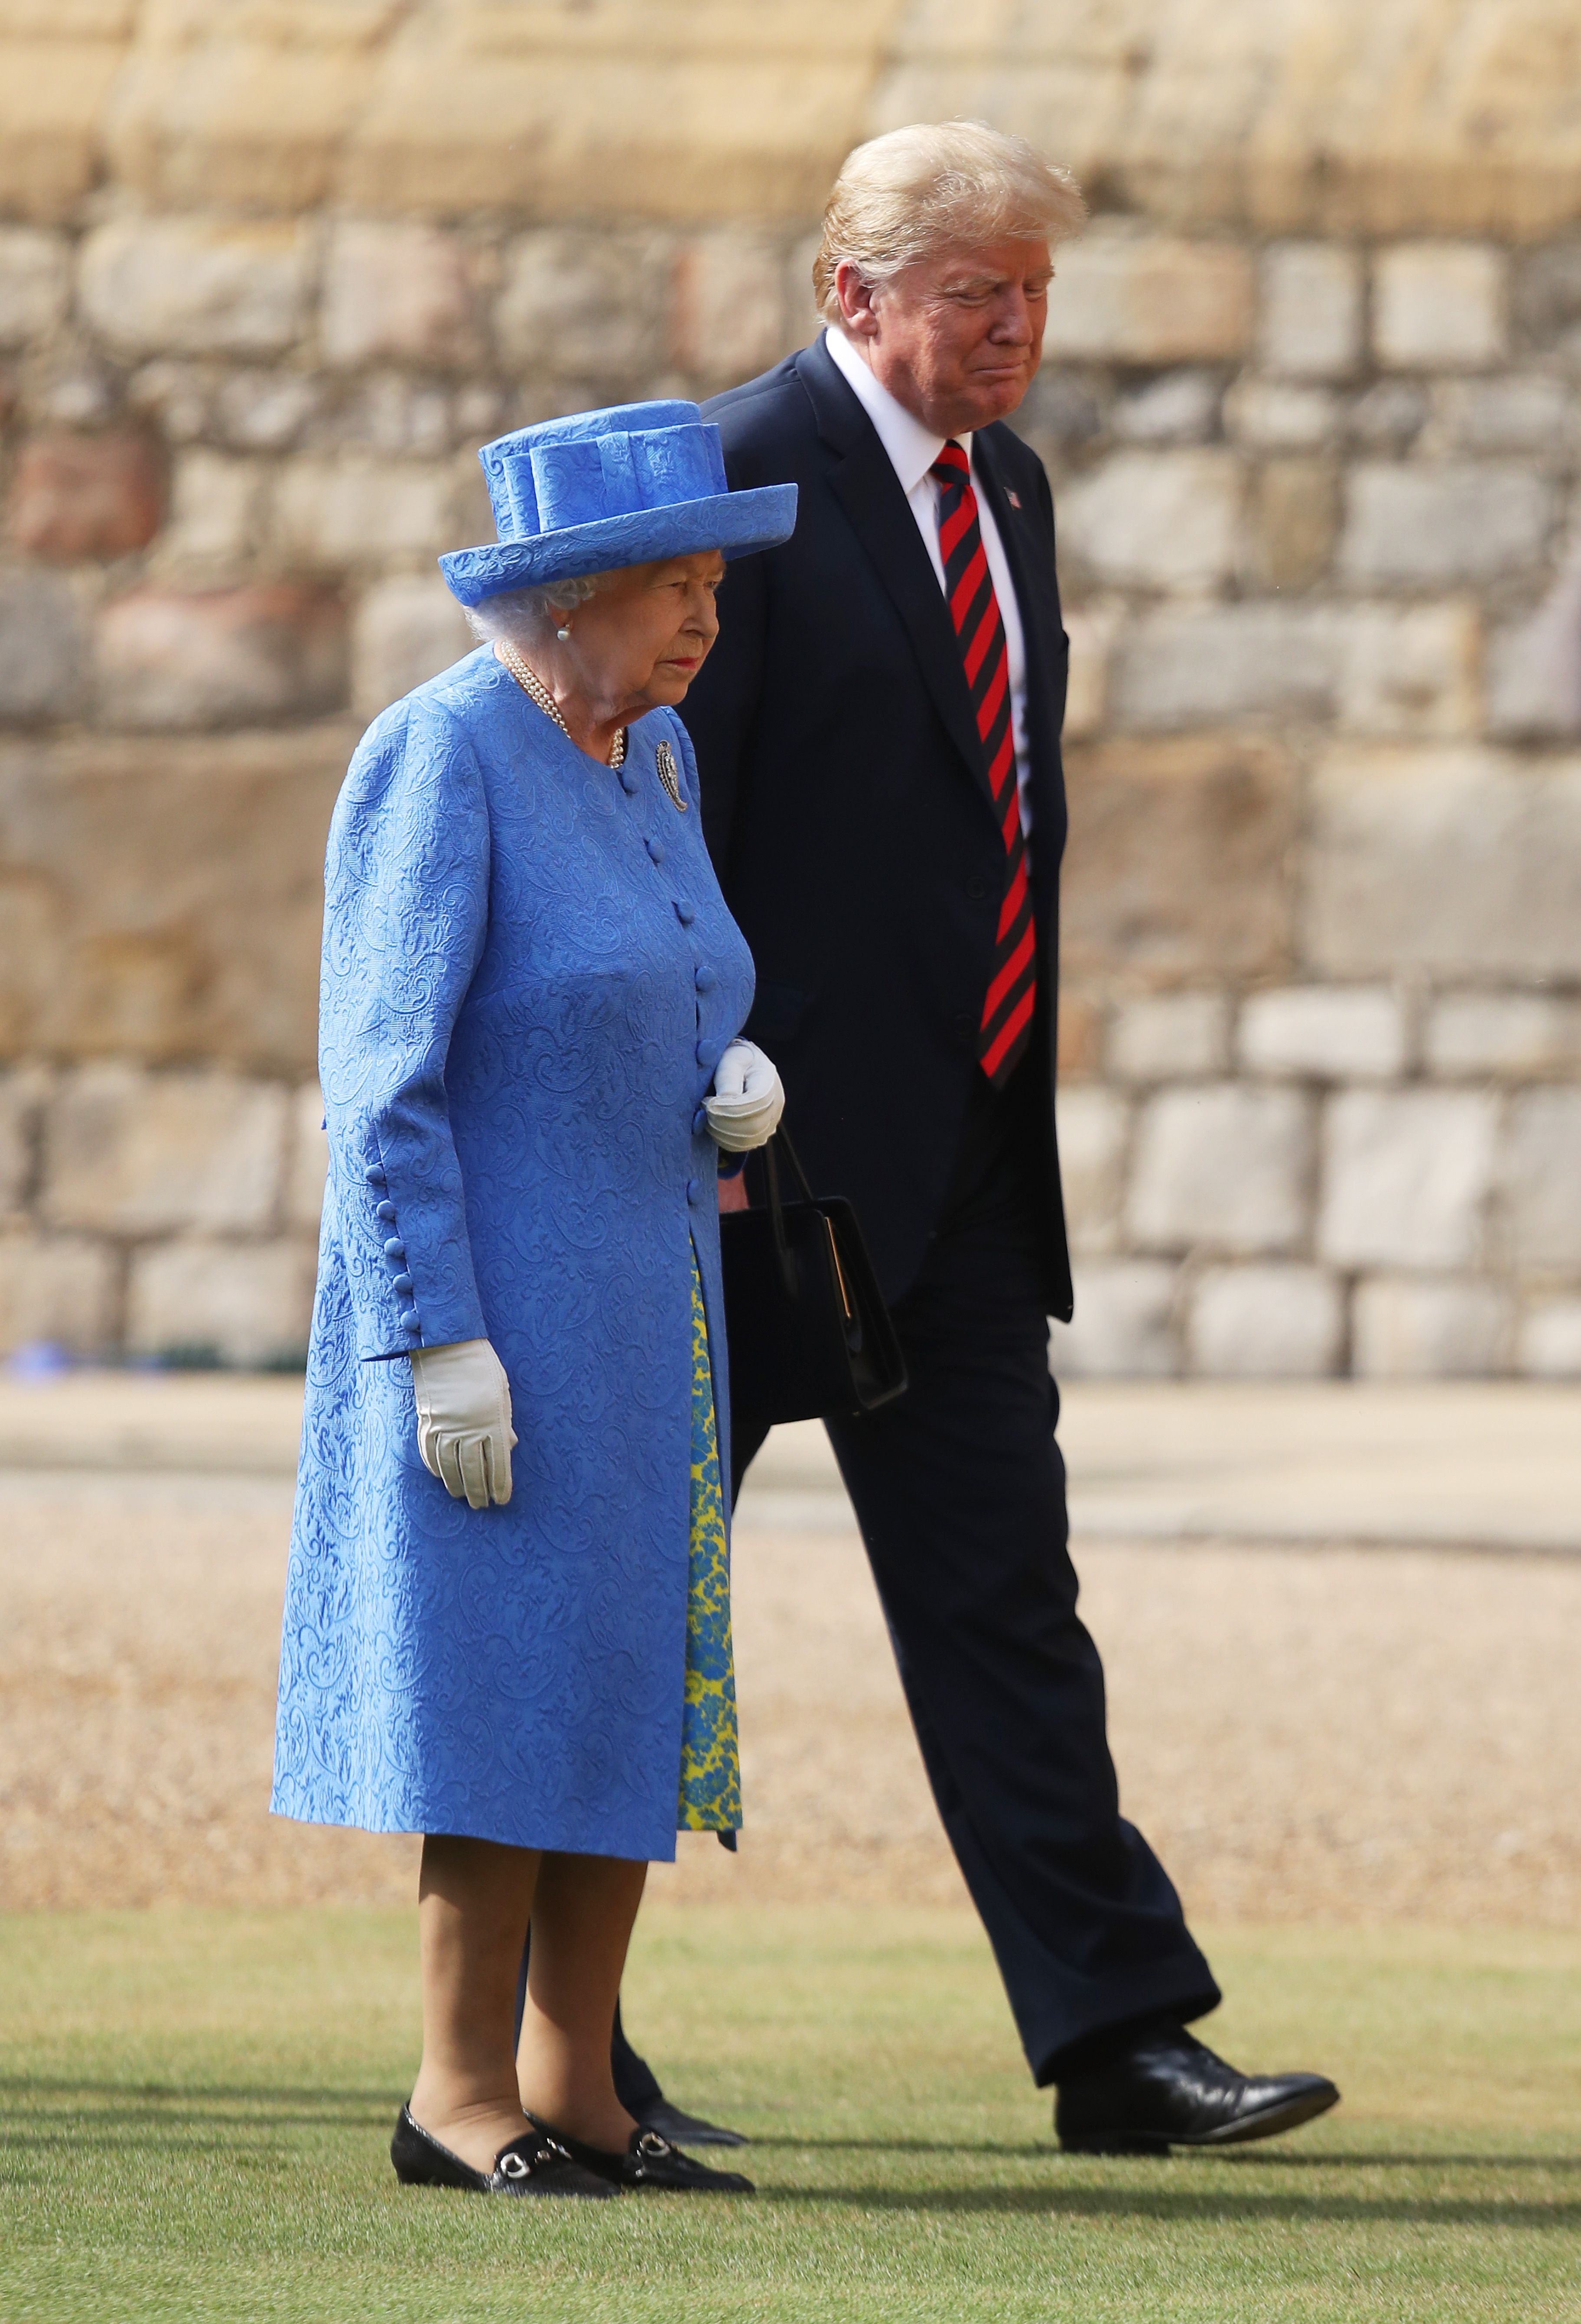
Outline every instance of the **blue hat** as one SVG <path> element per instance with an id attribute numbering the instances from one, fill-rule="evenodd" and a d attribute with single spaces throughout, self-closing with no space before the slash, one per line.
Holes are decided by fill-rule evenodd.
<path id="1" fill-rule="evenodd" d="M 793 530 L 798 487 L 790 484 L 733 492 L 726 483 L 718 427 L 703 421 L 696 403 L 661 401 L 605 409 L 550 420 L 497 438 L 479 451 L 498 532 L 498 541 L 443 555 L 438 559 L 453 595 L 468 607 L 496 593 L 711 549 L 731 556 L 782 543 Z"/>

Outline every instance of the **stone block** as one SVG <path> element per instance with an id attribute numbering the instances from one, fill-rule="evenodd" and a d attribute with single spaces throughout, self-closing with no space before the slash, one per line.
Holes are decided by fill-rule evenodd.
<path id="1" fill-rule="evenodd" d="M 1150 1100 L 1141 1116 L 1126 1206 L 1127 1240 L 1137 1250 L 1154 1251 L 1203 1250 L 1250 1256 L 1293 1250 L 1305 1238 L 1312 1156 L 1312 1122 L 1310 1104 L 1299 1093 L 1220 1084 L 1163 1090 Z"/>
<path id="2" fill-rule="evenodd" d="M 1365 462 L 1355 465 L 1346 476 L 1345 522 L 1340 549 L 1341 571 L 1349 582 L 1369 587 L 1451 587 L 1464 584 L 1484 584 L 1538 569 L 1545 560 L 1558 509 L 1554 484 L 1525 466 L 1490 461 L 1429 467 Z"/>
<path id="3" fill-rule="evenodd" d="M 1066 1218 L 1073 1251 L 1082 1255 L 1106 1253 L 1116 1249 L 1131 1109 L 1118 1094 L 1098 1085 L 1062 1087 L 1058 1100 L 1057 1124 Z"/>
<path id="4" fill-rule="evenodd" d="M 1373 266 L 1373 341 L 1377 360 L 1385 370 L 1476 370 L 1502 360 L 1508 347 L 1508 265 L 1504 253 L 1490 244 L 1446 242 L 1401 243 L 1378 254 Z"/>
<path id="5" fill-rule="evenodd" d="M 84 627 L 77 597 L 65 577 L 32 569 L 0 567 L 0 724 L 24 724 L 69 718 L 79 709 L 83 696 Z"/>
<path id="6" fill-rule="evenodd" d="M 1513 1314 L 1508 1295 L 1493 1284 L 1474 1278 L 1453 1280 L 1380 1277 L 1358 1285 L 1353 1307 L 1353 1370 L 1363 1378 L 1484 1377 L 1507 1370 Z"/>
<path id="7" fill-rule="evenodd" d="M 1112 432 L 1123 441 L 1144 444 L 1196 444 L 1208 441 L 1216 434 L 1223 391 L 1218 375 L 1200 369 L 1172 370 L 1117 398 L 1111 417 Z"/>
<path id="8" fill-rule="evenodd" d="M 1175 1320 L 1178 1274 L 1170 1265 L 1142 1261 L 1098 1262 L 1078 1265 L 1075 1270 L 1075 1314 L 1069 1325 L 1055 1324 L 1050 1336 L 1049 1363 L 1055 1377 L 1170 1377 L 1180 1369 Z"/>
<path id="9" fill-rule="evenodd" d="M 1339 433 L 1340 409 L 1334 392 L 1326 387 L 1295 383 L 1248 374 L 1235 383 L 1225 399 L 1224 414 L 1226 432 L 1236 441 L 1256 450 L 1295 451 L 1314 450 L 1331 442 Z"/>
<path id="10" fill-rule="evenodd" d="M 219 384 L 214 399 L 215 423 L 220 434 L 233 447 L 245 450 L 282 450 L 293 447 L 321 407 L 324 398 L 324 382 L 310 374 L 282 369 L 245 367 L 231 372 Z"/>
<path id="11" fill-rule="evenodd" d="M 116 218 L 91 232 L 82 248 L 78 295 L 85 318 L 117 351 L 128 354 L 256 355 L 281 352 L 293 345 L 304 329 L 311 282 L 312 245 L 309 228 L 293 223 L 175 217 Z"/>
<path id="12" fill-rule="evenodd" d="M 0 743 L 0 1054 L 87 1059 L 120 1056 L 158 1064 L 204 1058 L 297 1083 L 312 1071 L 315 1055 L 324 844 L 329 816 L 356 733 L 348 721 L 234 735 L 79 736 L 59 742 L 15 738 Z"/>
<path id="13" fill-rule="evenodd" d="M 1055 361 L 1092 360 L 1142 365 L 1233 361 L 1243 355 L 1250 339 L 1253 302 L 1251 263 L 1244 247 L 1232 242 L 1192 241 L 1099 221 L 1080 241 L 1062 247 L 1057 254 L 1056 278 L 1050 293 L 1046 346 Z"/>
<path id="14" fill-rule="evenodd" d="M 185 1238 L 139 1250 L 133 1258 L 128 1293 L 127 1341 L 132 1351 L 177 1360 L 220 1360 L 241 1367 L 276 1364 L 300 1359 L 308 1346 L 315 1276 L 315 1248 L 306 1238 L 251 1244 Z"/>
<path id="15" fill-rule="evenodd" d="M 80 1355 L 103 1354 L 114 1342 L 117 1283 L 116 1254 L 104 1242 L 88 1237 L 43 1234 L 22 1230 L 0 1233 L 0 1355 L 39 1342 L 57 1345 Z"/>
<path id="16" fill-rule="evenodd" d="M 69 247 L 63 236 L 25 226 L 0 226 L 0 348 L 22 347 L 43 338 L 65 316 L 69 296 Z"/>
<path id="17" fill-rule="evenodd" d="M 413 575 L 393 577 L 366 591 L 359 602 L 354 620 L 352 651 L 352 699 L 356 715 L 366 719 L 468 653 L 475 643 L 460 608 L 441 578 Z"/>
<path id="18" fill-rule="evenodd" d="M 1438 1076 L 1534 1080 L 1581 1071 L 1581 1003 L 1546 993 L 1466 992 L 1446 994 L 1433 1003 L 1426 1023 L 1425 1051 L 1428 1070 Z"/>
<path id="19" fill-rule="evenodd" d="M 1080 740 L 1100 732 L 1107 715 L 1111 653 L 1123 618 L 1119 607 L 1096 604 L 1077 609 L 1067 609 L 1064 618 L 1069 645 L 1067 693 L 1063 734 L 1068 741 Z"/>
<path id="20" fill-rule="evenodd" d="M 1338 724 L 1346 731 L 1377 736 L 1457 737 L 1474 733 L 1478 724 L 1482 636 L 1480 616 L 1473 604 L 1455 603 L 1404 606 L 1373 604 L 1354 608 L 1342 624 L 1338 677 Z"/>
<path id="21" fill-rule="evenodd" d="M 1522 340 L 1528 345 L 1573 358 L 1581 353 L 1581 238 L 1572 238 L 1526 250 L 1517 260 L 1512 301 L 1513 316 Z"/>
<path id="22" fill-rule="evenodd" d="M 176 1231 L 259 1231 L 272 1224 L 280 1194 L 287 1129 L 287 1094 L 281 1086 L 215 1072 L 147 1074 L 125 1064 L 88 1065 L 64 1077 L 45 1114 L 40 1214 L 51 1226 L 122 1235 L 142 1235 Z"/>
<path id="23" fill-rule="evenodd" d="M 1196 610 L 1162 610 L 1145 614 L 1127 625 L 1114 655 L 1110 692 L 1112 716 L 1117 724 L 1133 729 L 1169 732 L 1189 726 L 1263 719 L 1281 722 L 1326 720 L 1333 712 L 1340 659 L 1340 628 L 1330 607 L 1301 608 L 1252 603 Z"/>
<path id="24" fill-rule="evenodd" d="M 355 368 L 373 363 L 408 364 L 441 372 L 473 367 L 482 359 L 480 317 L 470 254 L 454 232 L 415 222 L 342 219 L 330 231 L 326 252 L 319 330 L 323 359 L 332 368 Z"/>
<path id="25" fill-rule="evenodd" d="M 1577 428 L 1574 392 L 1568 382 L 1544 373 L 1515 373 L 1492 378 L 1451 379 L 1439 382 L 1433 392 L 1432 416 L 1423 451 L 1456 454 L 1562 454 L 1574 445 Z"/>
<path id="26" fill-rule="evenodd" d="M 1332 562 L 1339 520 L 1339 484 L 1335 464 L 1322 457 L 1292 455 L 1266 460 L 1253 475 L 1247 511 L 1248 558 L 1252 575 L 1260 585 L 1273 591 L 1305 592 L 1325 577 Z"/>
<path id="27" fill-rule="evenodd" d="M 113 558 L 144 548 L 160 528 L 163 500 L 162 463 L 155 445 L 141 430 L 118 430 L 94 436 L 56 432 L 33 437 L 23 446 L 13 477 L 7 527 L 14 545 L 29 555 L 56 563 Z"/>
<path id="28" fill-rule="evenodd" d="M 275 535 L 285 555 L 310 565 L 334 567 L 376 563 L 392 558 L 430 558 L 460 539 L 453 530 L 458 477 L 449 462 L 390 461 L 349 455 L 338 459 L 297 458 L 279 471 L 274 497 Z"/>
<path id="29" fill-rule="evenodd" d="M 266 531 L 269 472 L 265 463 L 200 448 L 182 451 L 174 466 L 170 521 L 158 546 L 161 568 L 236 567 L 254 553 Z"/>
<path id="30" fill-rule="evenodd" d="M 1256 1074 L 1337 1081 L 1394 1078 L 1405 1069 L 1406 1027 L 1401 998 L 1386 988 L 1294 987 L 1254 993 L 1244 1003 L 1238 1031 L 1238 1060 L 1244 1070 Z"/>
<path id="31" fill-rule="evenodd" d="M 1570 554 L 1536 609 L 1496 629 L 1489 642 L 1487 660 L 1487 724 L 1489 733 L 1501 740 L 1551 741 L 1581 735 L 1581 555 Z"/>
<path id="32" fill-rule="evenodd" d="M 20 1212 L 31 1198 L 34 1174 L 36 1145 L 42 1109 L 50 1086 L 48 1074 L 42 1067 L 26 1065 L 0 1074 L 0 1215 Z"/>
<path id="33" fill-rule="evenodd" d="M 616 383 L 624 386 L 652 373 L 658 362 L 671 252 L 667 239 L 547 228 L 526 234 L 509 245 L 494 318 L 497 345 L 507 362 L 538 376 Z"/>
<path id="34" fill-rule="evenodd" d="M 1037 450 L 1047 465 L 1056 468 L 1104 432 L 1105 420 L 1092 387 L 1084 377 L 1045 362 L 1009 424 Z"/>
<path id="35" fill-rule="evenodd" d="M 1095 982 L 1115 976 L 1161 983 L 1214 983 L 1231 977 L 1280 974 L 1290 957 L 1293 932 L 1292 850 L 1297 826 L 1296 778 L 1292 761 L 1271 738 L 1216 736 L 1125 737 L 1071 748 L 1068 758 L 1072 827 L 1064 872 L 1061 919 L 1066 973 Z"/>
<path id="36" fill-rule="evenodd" d="M 1499 1177 L 1505 1232 L 1511 1254 L 1519 1270 L 1581 1273 L 1581 1088 L 1527 1089 L 1511 1102 L 1500 1157 Z"/>
<path id="37" fill-rule="evenodd" d="M 1144 1084 L 1223 1074 L 1229 1064 L 1229 1010 L 1227 997 L 1220 991 L 1189 991 L 1151 995 L 1124 1001 L 1114 1007 L 1105 1056 L 1109 1070 L 1123 1081 Z"/>
<path id="38" fill-rule="evenodd" d="M 1209 1267 L 1196 1279 L 1186 1324 L 1188 1370 L 1201 1376 L 1229 1378 L 1310 1378 L 1328 1376 L 1338 1370 L 1345 1346 L 1345 1301 L 1338 1279 L 1320 1268 L 1288 1264 Z"/>
<path id="39" fill-rule="evenodd" d="M 1352 1090 L 1332 1098 L 1326 1110 L 1322 1192 L 1318 1232 L 1319 1256 L 1338 1267 L 1456 1268 L 1476 1264 L 1484 1246 L 1484 1214 L 1493 1182 L 1498 1107 L 1481 1093 L 1411 1090 L 1383 1092 Z"/>
<path id="40" fill-rule="evenodd" d="M 1272 244 L 1263 253 L 1260 267 L 1257 346 L 1260 361 L 1268 371 L 1289 379 L 1339 380 L 1350 377 L 1358 367 L 1363 349 L 1364 279 L 1359 254 L 1345 245 L 1325 242 L 1289 241 Z"/>
<path id="41" fill-rule="evenodd" d="M 401 460 L 432 457 L 449 452 L 454 439 L 455 393 L 447 385 L 384 370 L 350 385 L 330 415 L 326 415 L 313 431 L 313 443 L 353 458 L 371 453 Z"/>
<path id="42" fill-rule="evenodd" d="M 1428 393 L 1419 383 L 1404 379 L 1385 379 L 1376 383 L 1355 400 L 1348 411 L 1348 431 L 1354 441 L 1374 451 L 1402 453 L 1412 447 L 1424 429 L 1429 411 Z"/>
<path id="43" fill-rule="evenodd" d="M 1059 1074 L 1061 1082 L 1080 1082 L 1092 1078 L 1098 1072 L 1103 1048 L 1103 1011 L 1097 1001 L 1090 994 L 1072 991 L 1067 980 L 1062 980 L 1058 1002 L 1057 1051 Z"/>
<path id="44" fill-rule="evenodd" d="M 674 253 L 670 287 L 667 329 L 670 359 L 690 379 L 707 385 L 736 383 L 771 367 L 796 341 L 789 333 L 782 244 L 772 237 L 727 226 L 688 237 Z"/>
<path id="45" fill-rule="evenodd" d="M 1164 451 L 1123 450 L 1066 486 L 1060 506 L 1060 537 L 1063 552 L 1100 582 L 1128 587 L 1190 590 L 1207 589 L 1229 578 L 1235 565 L 1243 484 L 1235 456 L 1218 447 Z"/>
<path id="46" fill-rule="evenodd" d="M 286 1226 L 318 1235 L 328 1170 L 328 1155 L 322 1094 L 316 1080 L 293 1092 L 291 1102 L 291 1122 L 284 1185 L 284 1216 Z"/>
<path id="47" fill-rule="evenodd" d="M 1536 762 L 1470 745 L 1337 748 L 1316 769 L 1309 798 L 1309 838 L 1303 888 L 1303 953 L 1317 973 L 1347 979 L 1421 973 L 1456 982 L 1581 978 L 1581 758 Z"/>
<path id="48" fill-rule="evenodd" d="M 346 698 L 347 642 L 344 604 L 327 588 L 291 582 L 269 582 L 236 587 L 191 590 L 147 586 L 109 604 L 99 619 L 97 659 L 101 722 L 127 729 L 220 727 L 310 715 L 337 706 Z"/>
<path id="49" fill-rule="evenodd" d="M 1518 1371 L 1533 1378 L 1571 1379 L 1581 1378 L 1581 1297 L 1534 1301 L 1525 1311 L 1518 1326 L 1516 1362 Z"/>

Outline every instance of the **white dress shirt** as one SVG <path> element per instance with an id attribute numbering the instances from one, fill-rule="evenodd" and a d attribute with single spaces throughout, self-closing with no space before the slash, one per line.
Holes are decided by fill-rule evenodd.
<path id="1" fill-rule="evenodd" d="M 879 381 L 855 344 L 843 330 L 829 327 L 825 334 L 826 351 L 858 397 L 874 427 L 910 505 L 942 592 L 947 585 L 938 537 L 938 483 L 930 472 L 947 439 L 937 436 L 903 407 Z M 1024 635 L 1014 587 L 990 501 L 978 485 L 975 496 L 984 548 L 1006 638 L 1012 739 L 1015 752 L 1020 815 L 1023 835 L 1031 833 L 1031 815 L 1028 789 L 1029 761 L 1026 732 L 1026 669 Z M 955 438 L 972 462 L 974 436 L 969 431 Z"/>

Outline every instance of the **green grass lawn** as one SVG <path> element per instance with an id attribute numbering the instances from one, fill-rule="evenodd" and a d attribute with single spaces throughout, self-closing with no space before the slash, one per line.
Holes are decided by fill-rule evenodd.
<path id="1" fill-rule="evenodd" d="M 1232 1999 L 1210 2030 L 1238 2061 L 1332 2070 L 1346 2094 L 1336 2115 L 1273 2145 L 1164 2162 L 1062 2159 L 1052 2144 L 1048 2099 L 1027 2084 L 988 1953 L 973 1923 L 952 1914 L 698 1910 L 652 1913 L 627 1985 L 631 2023 L 685 2098 L 749 2128 L 755 2202 L 633 2197 L 607 2206 L 499 2202 L 397 2189 L 384 2150 L 416 2059 L 412 1918 L 378 1912 L 67 1915 L 0 1919 L 4 2116 L 0 2144 L 0 2319 L 5 2324 L 245 2319 L 1581 2319 L 1581 1941 L 1533 1934 L 1224 1931 L 1211 1950 Z"/>

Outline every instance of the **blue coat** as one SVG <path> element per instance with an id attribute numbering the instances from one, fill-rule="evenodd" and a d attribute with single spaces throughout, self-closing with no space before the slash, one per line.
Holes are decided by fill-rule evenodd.
<path id="1" fill-rule="evenodd" d="M 703 838 L 692 751 L 679 718 L 659 710 L 634 723 L 618 774 L 588 760 L 483 649 L 384 713 L 357 748 L 333 819 L 328 855 L 319 1059 L 330 1153 L 284 1620 L 273 1806 L 284 1815 L 372 1830 L 458 1833 L 531 1847 L 646 1858 L 673 1857 L 681 1744 L 689 1557 L 692 1254 L 704 1286 L 722 1434 L 727 1426 L 715 1149 L 699 1103 L 752 1001 L 752 960 L 720 895 Z M 489 1338 L 509 1374 L 517 1436 L 511 1502 L 479 1512 L 451 1498 L 417 1455 L 410 1349 Z M 686 807 L 666 795 L 655 754 L 668 742 Z"/>

